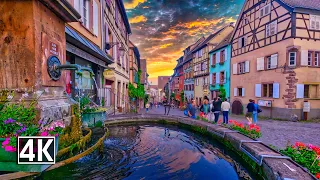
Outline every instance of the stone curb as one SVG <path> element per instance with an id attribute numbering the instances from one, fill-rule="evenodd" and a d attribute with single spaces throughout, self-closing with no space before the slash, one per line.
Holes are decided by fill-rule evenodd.
<path id="1" fill-rule="evenodd" d="M 248 137 L 237 132 L 221 126 L 202 121 L 184 117 L 174 116 L 157 115 L 149 114 L 143 114 L 141 115 L 137 114 L 135 115 L 127 115 L 111 116 L 105 121 L 105 125 L 119 124 L 123 123 L 136 122 L 146 122 L 164 120 L 174 123 L 180 123 L 188 125 L 200 127 L 215 135 L 217 137 L 232 144 L 235 150 L 244 153 L 254 161 L 260 165 L 265 173 L 266 179 L 279 180 L 283 179 L 300 180 L 316 180 L 316 178 L 296 163 L 287 157 L 282 155 L 259 141 L 254 140 Z"/>

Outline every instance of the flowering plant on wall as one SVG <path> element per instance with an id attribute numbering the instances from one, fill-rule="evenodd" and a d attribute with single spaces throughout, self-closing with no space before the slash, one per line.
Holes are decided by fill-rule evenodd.
<path id="1" fill-rule="evenodd" d="M 62 132 L 65 127 L 65 124 L 61 121 L 50 121 L 50 118 L 47 122 L 40 120 L 37 125 L 32 123 L 26 124 L 25 124 L 9 118 L 5 122 L 7 128 L 11 130 L 5 138 L 5 141 L 2 142 L 2 148 L 9 152 L 15 152 L 16 150 L 18 136 L 54 136 L 58 137 Z"/>
<path id="2" fill-rule="evenodd" d="M 54 136 L 58 137 L 62 132 L 65 127 L 65 124 L 61 121 L 50 121 L 50 120 L 44 123 L 45 122 L 41 120 L 36 124 L 28 123 L 30 124 L 24 124 L 10 118 L 5 121 L 6 127 L 7 127 L 11 130 L 5 138 L 5 141 L 2 142 L 2 148 L 9 152 L 14 152 L 16 151 L 17 143 L 18 136 Z"/>
<path id="3" fill-rule="evenodd" d="M 320 179 L 320 148 L 319 146 L 311 145 L 313 144 L 305 145 L 306 144 L 300 142 L 296 142 L 295 145 L 287 146 L 285 150 L 280 150 L 280 152 L 287 156 L 291 158 L 299 164 L 304 167 L 308 169 L 311 173 L 315 175 L 317 179 Z"/>
<path id="4" fill-rule="evenodd" d="M 5 103 L 3 103 L 0 112 L 0 138 L 2 138 L 1 147 L 5 149 L 5 151 L 11 152 L 15 152 L 16 150 L 18 136 L 57 136 L 62 133 L 62 131 L 65 126 L 62 121 L 54 121 L 50 120 L 42 121 L 36 121 L 36 113 L 37 99 L 41 96 L 42 92 L 34 92 L 35 97 L 30 97 L 29 93 L 25 92 L 27 93 L 22 94 L 20 99 L 16 103 L 10 102 L 14 97 L 14 93 L 8 93 L 4 94 L 7 95 Z M 25 103 L 25 99 L 29 97 L 31 99 L 29 103 Z"/>
<path id="5" fill-rule="evenodd" d="M 234 130 L 236 130 L 243 134 L 248 136 L 254 139 L 261 137 L 261 134 L 260 127 L 256 125 L 252 124 L 248 126 L 233 120 L 229 120 L 230 124 L 231 124 L 230 128 Z"/>

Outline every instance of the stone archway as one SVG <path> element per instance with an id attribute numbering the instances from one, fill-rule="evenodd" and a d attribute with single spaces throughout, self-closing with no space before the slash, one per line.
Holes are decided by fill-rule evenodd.
<path id="1" fill-rule="evenodd" d="M 234 114 L 238 115 L 243 114 L 243 106 L 241 102 L 242 101 L 236 100 L 232 103 L 232 114 Z"/>

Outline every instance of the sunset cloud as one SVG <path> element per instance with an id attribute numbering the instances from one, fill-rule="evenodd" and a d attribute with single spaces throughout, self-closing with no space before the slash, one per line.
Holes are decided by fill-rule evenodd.
<path id="1" fill-rule="evenodd" d="M 142 22 L 146 22 L 147 20 L 147 18 L 145 16 L 141 15 L 139 16 L 137 16 L 129 19 L 129 22 L 132 24 L 134 24 Z"/>
<path id="2" fill-rule="evenodd" d="M 153 81 L 153 85 L 157 83 L 157 76 L 162 75 L 172 75 L 173 69 L 176 65 L 176 60 L 182 56 L 184 49 L 198 40 L 202 36 L 207 37 L 226 25 L 236 21 L 245 0 L 232 0 L 228 1 L 220 0 L 190 0 L 186 1 L 168 0 L 124 0 L 125 6 L 127 10 L 127 14 L 131 24 L 132 34 L 129 39 L 136 44 L 140 52 L 141 58 L 147 59 L 147 64 L 149 79 Z"/>
<path id="3" fill-rule="evenodd" d="M 138 5 L 143 3 L 147 1 L 148 0 L 132 0 L 131 2 L 129 1 L 130 2 L 125 2 L 124 4 L 126 9 L 133 9 L 138 6 Z"/>

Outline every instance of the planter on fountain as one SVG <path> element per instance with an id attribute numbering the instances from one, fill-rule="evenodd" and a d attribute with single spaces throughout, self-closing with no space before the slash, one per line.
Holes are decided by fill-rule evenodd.
<path id="1" fill-rule="evenodd" d="M 106 113 L 107 112 L 102 111 L 104 112 L 100 112 L 84 113 L 82 115 L 82 120 L 83 124 L 85 124 L 89 127 L 94 127 L 96 123 L 100 121 L 103 122 L 105 121 L 107 116 Z"/>
<path id="2" fill-rule="evenodd" d="M 50 165 L 42 164 L 44 165 L 35 165 L 29 164 L 31 165 L 25 164 L 17 164 L 17 152 L 8 152 L 4 150 L 4 149 L 0 147 L 0 171 L 17 172 L 19 171 L 24 172 L 41 172 L 48 168 Z M 56 149 L 55 153 L 57 154 L 58 152 L 58 147 L 59 137 L 56 137 L 55 145 Z M 5 142 L 5 138 L 0 138 L 0 143 L 1 145 L 4 140 Z"/>

